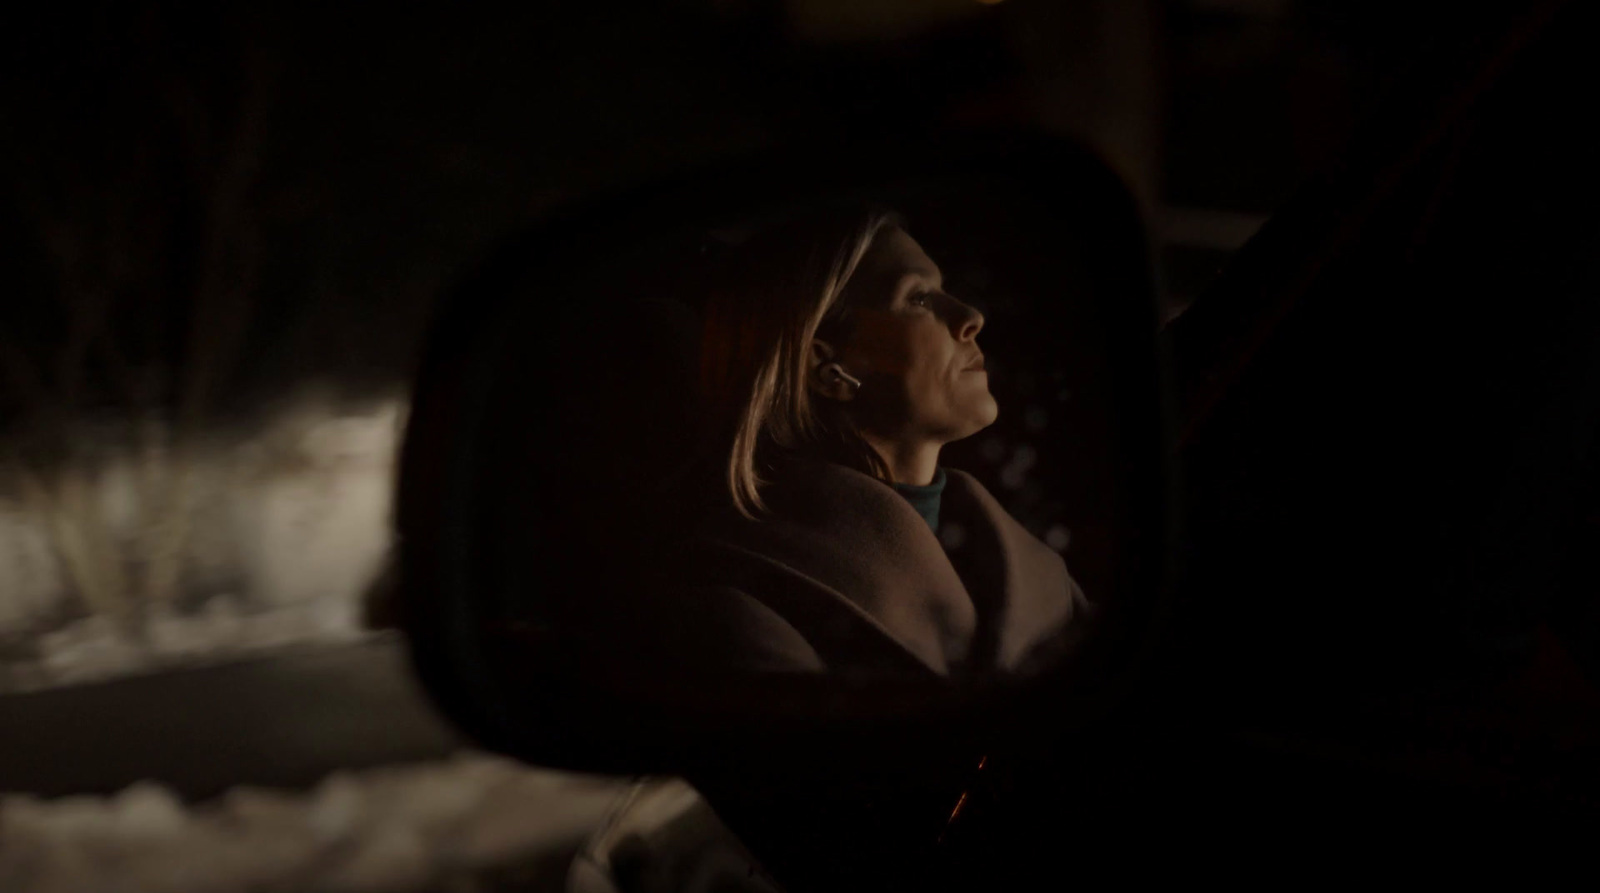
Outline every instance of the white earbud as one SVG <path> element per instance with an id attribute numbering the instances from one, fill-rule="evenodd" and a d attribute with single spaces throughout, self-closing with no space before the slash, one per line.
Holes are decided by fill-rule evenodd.
<path id="1" fill-rule="evenodd" d="M 829 372 L 834 379 L 846 381 L 853 387 L 860 389 L 862 382 L 846 373 L 839 364 L 835 363 L 830 365 Z"/>

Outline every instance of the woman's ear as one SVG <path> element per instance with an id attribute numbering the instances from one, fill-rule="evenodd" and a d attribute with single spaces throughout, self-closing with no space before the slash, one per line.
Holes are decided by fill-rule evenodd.
<path id="1" fill-rule="evenodd" d="M 808 359 L 807 382 L 813 392 L 827 398 L 844 402 L 852 401 L 859 385 L 838 363 L 832 346 L 820 339 L 813 339 Z"/>

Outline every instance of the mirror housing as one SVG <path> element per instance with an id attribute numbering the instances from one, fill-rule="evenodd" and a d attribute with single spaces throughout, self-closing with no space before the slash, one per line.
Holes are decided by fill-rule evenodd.
<path id="1" fill-rule="evenodd" d="M 443 299 L 416 381 L 400 463 L 397 520 L 401 566 L 400 615 L 418 677 L 443 712 L 481 745 L 538 764 L 602 773 L 687 773 L 741 755 L 813 765 L 826 777 L 836 761 L 891 760 L 910 770 L 908 742 L 940 740 L 963 753 L 1007 726 L 1054 734 L 1093 721 L 1124 694 L 1153 638 L 1168 584 L 1174 538 L 1166 372 L 1158 337 L 1157 300 L 1141 214 L 1129 190 L 1103 161 L 1080 145 L 1029 132 L 932 133 L 918 138 L 790 149 L 573 207 L 515 237 Z M 1025 195 L 1061 215 L 1053 224 L 1080 246 L 1104 343 L 1109 443 L 1120 494 L 1113 520 L 1117 546 L 1107 565 L 1096 634 L 1067 659 L 1019 685 L 980 685 L 955 697 L 921 683 L 855 682 L 840 677 L 725 680 L 713 690 L 685 690 L 623 665 L 538 617 L 507 623 L 486 593 L 505 590 L 503 549 L 496 559 L 495 469 L 483 460 L 504 409 L 491 398 L 506 357 L 541 352 L 540 332 L 507 324 L 508 314 L 527 313 L 528 293 L 554 295 L 573 282 L 573 272 L 606 267 L 620 245 L 643 244 L 663 230 L 796 202 L 827 192 L 895 195 L 953 185 Z M 593 370 L 557 365 L 545 373 L 581 377 Z M 551 586 L 534 568 L 533 589 Z"/>

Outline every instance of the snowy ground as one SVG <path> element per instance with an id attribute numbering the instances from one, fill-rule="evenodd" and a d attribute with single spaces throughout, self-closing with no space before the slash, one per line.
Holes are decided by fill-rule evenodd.
<path id="1" fill-rule="evenodd" d="M 473 750 L 436 712 L 407 673 L 403 642 L 381 633 L 353 644 L 301 643 L 250 658 L 0 696 L 0 892 L 142 893 L 416 891 L 435 893 L 564 891 L 574 855 L 630 792 L 630 781 L 533 768 Z"/>
<path id="2" fill-rule="evenodd" d="M 25 794 L 0 797 L 0 889 L 14 893 L 198 893 L 214 891 L 359 891 L 439 891 L 564 890 L 571 856 L 625 798 L 628 781 L 535 769 L 483 753 L 463 750 L 448 761 L 335 773 L 307 792 L 237 787 L 215 799 L 187 808 L 168 788 L 141 781 L 110 797 L 75 796 L 46 800 Z"/>

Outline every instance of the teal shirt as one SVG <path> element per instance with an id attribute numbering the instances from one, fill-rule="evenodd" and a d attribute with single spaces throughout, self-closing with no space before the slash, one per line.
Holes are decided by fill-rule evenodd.
<path id="1" fill-rule="evenodd" d="M 946 483 L 946 473 L 943 467 L 938 467 L 930 485 L 920 486 L 892 483 L 892 487 L 909 501 L 916 510 L 936 533 L 942 493 Z"/>

